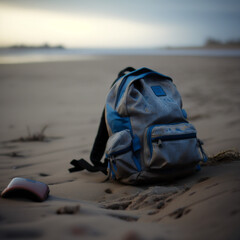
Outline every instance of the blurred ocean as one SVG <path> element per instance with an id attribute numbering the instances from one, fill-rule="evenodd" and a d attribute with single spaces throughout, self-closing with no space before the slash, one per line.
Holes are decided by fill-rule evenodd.
<path id="1" fill-rule="evenodd" d="M 147 49 L 109 49 L 86 49 L 88 48 L 81 49 L 77 48 L 61 49 L 13 49 L 2 48 L 0 51 L 0 64 L 12 64 L 21 63 L 38 62 L 61 61 L 85 60 L 89 59 L 89 60 L 93 59 L 97 57 L 105 56 L 124 55 L 139 55 L 170 56 L 197 56 L 220 57 L 240 57 L 240 49 L 173 49 L 169 48 Z"/>

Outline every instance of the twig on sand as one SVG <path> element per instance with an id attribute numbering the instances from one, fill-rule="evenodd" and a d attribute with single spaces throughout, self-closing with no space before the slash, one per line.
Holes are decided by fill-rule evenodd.
<path id="1" fill-rule="evenodd" d="M 204 166 L 209 166 L 216 165 L 221 163 L 225 163 L 235 161 L 239 161 L 240 159 L 240 153 L 236 151 L 232 150 L 228 150 L 221 152 L 213 156 L 209 157 L 207 162 L 202 162 L 201 165 Z"/>

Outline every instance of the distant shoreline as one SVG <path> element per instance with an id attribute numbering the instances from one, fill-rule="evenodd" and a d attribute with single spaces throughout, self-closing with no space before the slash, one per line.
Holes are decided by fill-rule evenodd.
<path id="1" fill-rule="evenodd" d="M 223 50 L 240 49 L 240 42 L 233 43 L 206 43 L 205 45 L 193 46 L 166 46 L 147 48 L 138 48 L 140 47 L 132 48 L 108 48 L 111 49 L 120 49 L 118 50 L 125 49 L 137 49 L 166 50 Z M 85 48 L 85 47 L 72 48 L 66 47 L 60 44 L 58 45 L 50 45 L 46 43 L 47 44 L 37 45 L 31 45 L 19 44 L 8 46 L 0 46 L 0 49 L 5 50 L 52 50 L 50 49 L 57 50 L 62 50 L 79 49 L 86 50 L 93 49 L 91 50 L 100 49 L 107 49 L 105 48 L 99 48 L 89 47 Z"/>
<path id="2" fill-rule="evenodd" d="M 0 49 L 6 49 L 23 50 L 38 50 L 55 49 L 64 49 L 66 48 L 62 45 L 50 46 L 52 45 L 46 44 L 41 45 L 37 46 L 34 46 L 21 44 L 19 45 L 15 45 L 4 47 L 0 47 Z"/>
<path id="3" fill-rule="evenodd" d="M 207 39 L 204 45 L 199 46 L 195 46 L 177 47 L 172 47 L 170 46 L 165 48 L 170 49 L 192 50 L 213 50 L 218 49 L 216 50 L 225 49 L 240 49 L 240 40 L 230 40 L 226 42 L 224 42 L 214 39 L 211 38 Z"/>
<path id="4" fill-rule="evenodd" d="M 185 48 L 181 47 L 177 48 L 166 48 L 136 49 L 96 49 L 90 48 L 92 49 L 82 48 L 78 49 L 64 48 L 54 48 L 36 47 L 32 48 L 26 47 L 28 48 L 0 48 L 0 64 L 9 64 L 41 62 L 68 61 L 75 61 L 92 60 L 100 57 L 113 56 L 179 56 L 217 57 L 240 57 L 240 48 L 217 48 L 191 47 Z"/>
<path id="5" fill-rule="evenodd" d="M 230 49 L 228 50 L 233 49 L 233 50 L 236 49 L 240 49 L 240 44 L 238 45 L 211 45 L 207 46 L 209 45 L 200 46 L 178 47 L 168 47 L 160 48 L 158 49 L 162 49 L 179 50 L 213 50 Z"/>

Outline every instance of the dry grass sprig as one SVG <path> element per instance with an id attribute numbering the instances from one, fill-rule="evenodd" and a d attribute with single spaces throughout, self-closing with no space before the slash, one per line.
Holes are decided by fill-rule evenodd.
<path id="1" fill-rule="evenodd" d="M 46 140 L 46 137 L 44 133 L 48 126 L 49 125 L 45 125 L 41 128 L 40 132 L 35 133 L 31 133 L 30 129 L 27 125 L 27 131 L 28 135 L 25 137 L 21 137 L 17 139 L 11 141 L 16 142 L 26 142 L 37 141 L 42 142 Z"/>
<path id="2" fill-rule="evenodd" d="M 221 152 L 213 156 L 211 156 L 209 157 L 207 162 L 204 163 L 203 161 L 201 164 L 203 166 L 210 166 L 217 165 L 221 163 L 226 163 L 234 161 L 239 161 L 240 159 L 240 153 L 234 150 L 227 150 L 222 152 Z"/>

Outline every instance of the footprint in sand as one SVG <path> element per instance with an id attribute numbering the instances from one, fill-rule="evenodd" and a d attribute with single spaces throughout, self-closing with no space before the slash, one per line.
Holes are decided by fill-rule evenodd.
<path id="1" fill-rule="evenodd" d="M 112 190 L 109 188 L 108 187 L 105 191 L 105 193 L 112 194 Z"/>
<path id="2" fill-rule="evenodd" d="M 57 209 L 56 213 L 59 214 L 77 214 L 80 210 L 80 205 L 75 205 L 77 206 L 67 206 L 61 207 L 58 209 Z"/>
<path id="3" fill-rule="evenodd" d="M 14 151 L 12 152 L 1 154 L 0 155 L 1 156 L 9 157 L 14 158 L 26 158 L 26 156 L 20 153 L 22 152 L 19 151 Z"/>
<path id="4" fill-rule="evenodd" d="M 182 207 L 184 208 L 179 208 L 177 209 L 173 212 L 169 214 L 169 216 L 174 218 L 176 219 L 180 218 L 184 215 L 188 214 L 188 213 L 192 210 L 186 207 Z"/>
<path id="5" fill-rule="evenodd" d="M 174 187 L 164 187 L 154 186 L 156 187 L 151 187 L 143 192 L 128 196 L 129 197 L 124 197 L 108 202 L 102 203 L 102 207 L 107 209 L 118 210 L 137 210 L 143 208 L 145 208 L 151 206 L 155 206 L 155 208 L 159 209 L 164 207 L 166 203 L 172 201 L 172 196 L 180 191 L 181 192 L 180 188 Z"/>
<path id="6" fill-rule="evenodd" d="M 109 216 L 120 219 L 126 221 L 130 222 L 137 221 L 139 218 L 136 216 L 123 215 L 117 214 L 108 214 Z"/>
<path id="7" fill-rule="evenodd" d="M 192 192 L 188 194 L 190 195 L 188 196 L 191 196 L 195 194 L 196 194 L 196 192 Z"/>
<path id="8" fill-rule="evenodd" d="M 39 173 L 39 176 L 44 177 L 51 176 L 49 174 L 43 173 Z"/>
<path id="9" fill-rule="evenodd" d="M 31 166 L 33 166 L 33 164 L 21 164 L 23 165 L 18 165 L 13 167 L 13 169 L 19 169 Z"/>
<path id="10" fill-rule="evenodd" d="M 214 183 L 216 184 L 213 184 L 209 186 L 208 186 L 204 189 L 209 189 L 218 185 L 220 184 L 218 183 Z"/>
<path id="11" fill-rule="evenodd" d="M 205 181 L 209 179 L 211 177 L 204 177 L 200 178 L 197 182 L 200 183 Z"/>

